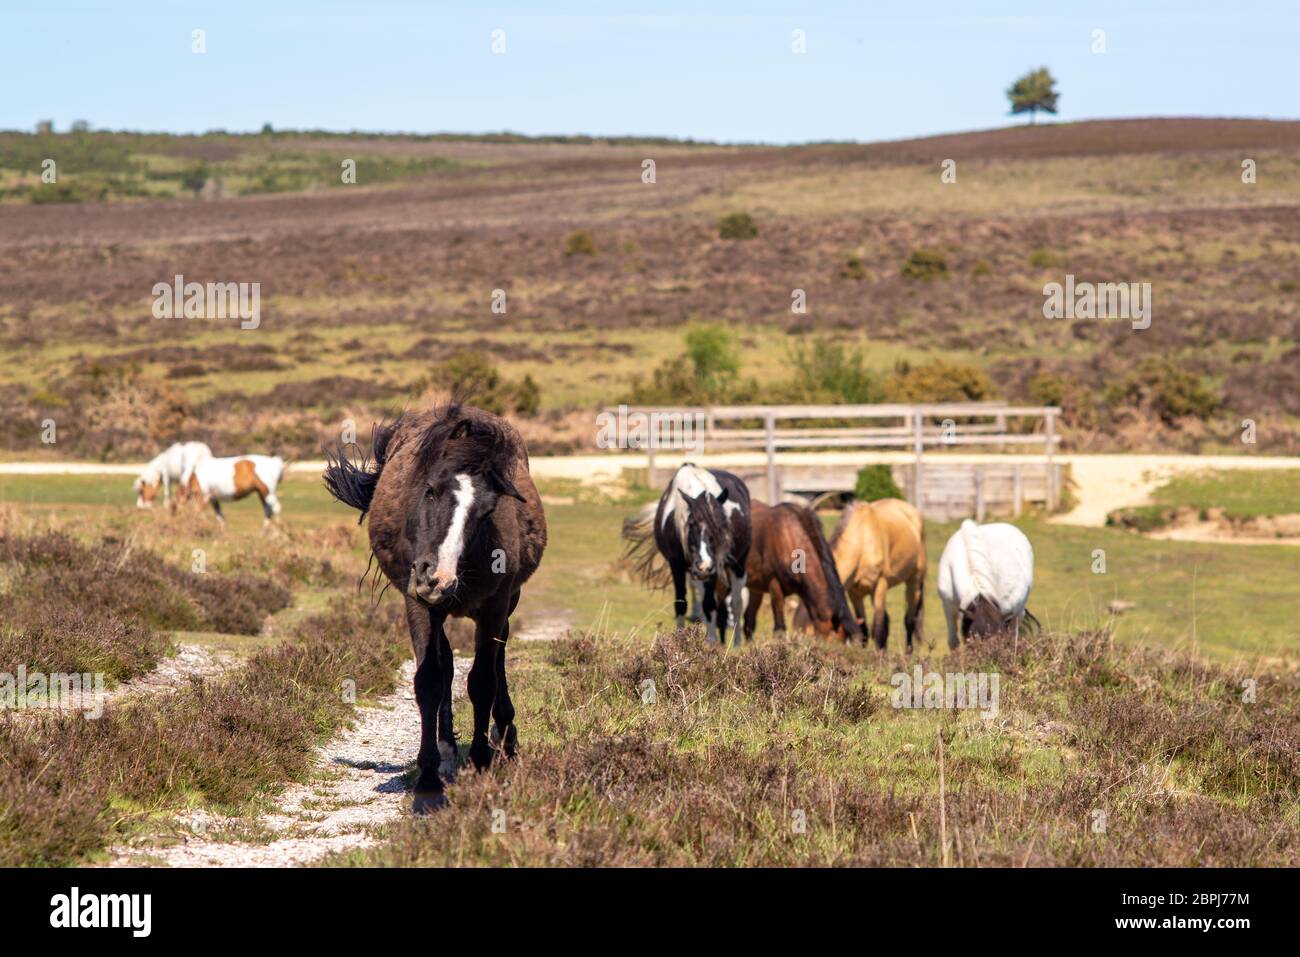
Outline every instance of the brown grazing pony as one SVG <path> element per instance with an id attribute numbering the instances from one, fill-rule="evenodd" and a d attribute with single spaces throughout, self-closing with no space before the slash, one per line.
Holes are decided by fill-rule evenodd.
<path id="1" fill-rule="evenodd" d="M 784 599 L 792 594 L 799 597 L 817 635 L 828 638 L 834 632 L 849 640 L 862 640 L 862 633 L 851 609 L 836 568 L 831 548 L 822 531 L 820 520 L 811 509 L 788 502 L 771 507 L 754 502 L 751 513 L 753 542 L 747 564 L 748 603 L 745 614 L 745 638 L 752 637 L 763 597 L 770 594 L 775 633 L 785 632 Z"/>
<path id="2" fill-rule="evenodd" d="M 865 631 L 864 597 L 870 596 L 873 604 L 871 634 L 879 648 L 885 648 L 889 630 L 889 617 L 886 609 L 887 589 L 905 582 L 907 605 L 905 620 L 908 653 L 912 650 L 914 640 L 921 638 L 925 580 L 927 571 L 923 519 L 916 507 L 898 499 L 889 498 L 871 502 L 856 502 L 846 507 L 831 537 L 831 545 L 840 578 Z"/>
<path id="3" fill-rule="evenodd" d="M 352 464 L 341 446 L 332 457 L 323 478 L 334 497 L 370 516 L 370 547 L 384 575 L 403 592 L 417 667 L 413 685 L 422 720 L 414 810 L 422 814 L 445 805 L 443 778 L 455 775 L 457 752 L 451 710 L 452 652 L 443 626 L 449 616 L 470 618 L 476 625 L 474 662 L 467 681 L 474 714 L 470 757 L 477 769 L 488 768 L 497 744 L 507 758 L 515 754 L 517 735 L 505 671 L 505 651 L 510 617 L 519 601 L 521 588 L 539 565 L 548 538 L 543 508 L 529 472 L 526 446 L 517 431 L 503 419 L 479 409 L 455 403 L 416 415 L 406 415 L 375 430 L 373 463 Z M 489 712 L 494 720 L 490 744 L 488 733 Z"/>

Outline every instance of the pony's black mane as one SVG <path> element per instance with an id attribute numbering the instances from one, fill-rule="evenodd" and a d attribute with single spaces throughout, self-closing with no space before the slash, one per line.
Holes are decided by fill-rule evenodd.
<path id="1" fill-rule="evenodd" d="M 472 474 L 494 473 L 506 477 L 510 476 L 516 450 L 510 436 L 500 423 L 457 401 L 435 411 L 434 418 L 419 440 L 416 452 L 417 467 L 421 475 L 426 475 L 436 466 L 447 468 L 454 472 L 466 472 Z"/>
<path id="2" fill-rule="evenodd" d="M 688 505 L 688 522 L 698 516 L 700 524 L 713 535 L 713 540 L 718 551 L 717 558 L 720 564 L 729 556 L 734 545 L 734 537 L 731 524 L 724 510 L 724 505 L 707 491 L 702 491 L 695 499 L 685 499 L 689 502 L 704 506 L 697 510 Z"/>
<path id="3" fill-rule="evenodd" d="M 357 462 L 350 457 L 349 446 L 339 441 L 333 449 L 326 449 L 327 466 L 323 477 L 328 490 L 336 499 L 360 511 L 358 525 L 363 522 L 370 505 L 381 472 L 387 460 L 391 440 L 406 417 L 404 411 L 393 418 L 386 417 L 372 426 L 372 454 L 368 457 L 363 454 Z"/>

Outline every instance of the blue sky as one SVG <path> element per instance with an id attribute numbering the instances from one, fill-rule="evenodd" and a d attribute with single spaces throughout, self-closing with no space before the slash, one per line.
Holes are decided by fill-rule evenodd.
<path id="1" fill-rule="evenodd" d="M 64 130 L 76 118 L 100 128 L 200 132 L 208 129 L 313 128 L 412 131 L 637 134 L 783 143 L 833 139 L 874 140 L 993 127 L 1015 122 L 1006 116 L 1005 87 L 1028 68 L 1046 64 L 1059 79 L 1061 119 L 1169 115 L 1300 118 L 1300 1 L 1280 0 L 1150 2 L 990 0 L 907 2 L 615 2 L 443 3 L 390 0 L 287 2 L 119 0 L 0 0 L 0 128 L 28 129 L 45 117 Z M 191 53 L 191 30 L 206 30 L 207 53 Z M 808 52 L 792 54 L 792 30 L 805 31 Z M 1091 53 L 1094 29 L 1105 30 L 1106 53 Z M 505 31 L 506 53 L 492 53 L 492 30 Z"/>

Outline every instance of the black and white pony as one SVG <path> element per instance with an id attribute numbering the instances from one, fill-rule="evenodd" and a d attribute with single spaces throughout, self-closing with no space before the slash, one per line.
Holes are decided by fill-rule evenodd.
<path id="1" fill-rule="evenodd" d="M 688 577 L 700 586 L 703 616 L 709 641 L 724 640 L 729 621 L 733 631 L 731 644 L 739 646 L 747 597 L 746 569 L 751 543 L 751 510 L 748 489 L 738 477 L 726 471 L 706 469 L 687 463 L 677 470 L 657 505 L 647 505 L 638 515 L 624 522 L 623 536 L 630 543 L 629 556 L 637 558 L 640 575 L 648 584 L 667 584 L 655 560 L 658 555 L 665 560 L 674 591 L 674 609 L 677 627 L 685 626 Z"/>

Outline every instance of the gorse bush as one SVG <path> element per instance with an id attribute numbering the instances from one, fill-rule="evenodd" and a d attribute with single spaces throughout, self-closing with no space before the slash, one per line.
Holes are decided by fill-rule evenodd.
<path id="1" fill-rule="evenodd" d="M 887 400 L 895 402 L 952 402 L 983 401 L 994 397 L 992 384 L 985 373 L 975 366 L 936 359 L 914 367 L 905 360 L 898 363 L 893 373 L 886 382 L 884 389 Z"/>
<path id="2" fill-rule="evenodd" d="M 747 213 L 740 212 L 727 215 L 720 219 L 718 225 L 720 238 L 726 240 L 745 240 L 753 238 L 759 234 L 751 216 Z"/>
<path id="3" fill-rule="evenodd" d="M 1105 401 L 1113 408 L 1123 407 L 1151 414 L 1167 425 L 1175 427 L 1182 418 L 1207 419 L 1222 405 L 1221 396 L 1193 372 L 1182 368 L 1166 358 L 1149 358 L 1142 361 L 1137 370 L 1120 383 L 1109 388 L 1105 394 Z"/>

